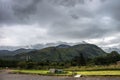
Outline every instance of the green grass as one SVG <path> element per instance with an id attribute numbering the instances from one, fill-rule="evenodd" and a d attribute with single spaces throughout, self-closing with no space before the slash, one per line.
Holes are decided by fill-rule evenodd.
<path id="1" fill-rule="evenodd" d="M 72 73 L 73 71 L 77 74 L 81 74 L 83 76 L 120 76 L 120 65 L 111 65 L 107 66 L 85 66 L 79 67 L 81 66 L 66 68 L 68 69 L 64 69 L 65 73 L 66 72 L 68 73 L 60 74 L 51 74 L 50 75 L 49 70 L 14 70 L 11 72 L 16 73 L 28 74 L 32 74 L 47 75 L 62 76 L 71 76 L 74 74 Z"/>
<path id="2" fill-rule="evenodd" d="M 71 67 L 63 70 L 70 71 L 105 71 L 103 70 L 108 71 L 114 70 L 112 71 L 119 70 L 120 70 L 120 65 L 110 65 L 106 66 L 85 66 L 79 67 L 81 66 Z"/>
<path id="3" fill-rule="evenodd" d="M 0 68 L 1 71 L 3 68 Z"/>
<path id="4" fill-rule="evenodd" d="M 12 73 L 16 73 L 25 74 L 33 74 L 44 75 L 48 76 L 46 75 L 57 76 L 70 76 L 71 74 L 71 72 L 69 72 L 66 74 L 67 73 L 61 74 L 53 74 L 49 73 L 49 70 L 12 70 L 11 74 Z"/>
<path id="5" fill-rule="evenodd" d="M 120 76 L 120 70 L 118 71 L 80 71 L 76 73 L 79 74 L 80 74 L 84 76 Z"/>
<path id="6" fill-rule="evenodd" d="M 77 71 L 74 73 L 81 74 L 83 76 L 120 76 L 120 70 L 115 71 L 111 70 L 113 71 Z M 46 75 L 51 75 L 54 76 L 52 75 L 57 76 L 72 76 L 72 71 L 67 71 L 67 73 L 65 74 L 49 74 L 49 71 L 47 70 L 13 70 L 14 73 L 18 73 L 27 74 L 34 74 L 45 75 L 48 76 Z"/>
<path id="7" fill-rule="evenodd" d="M 14 70 L 11 72 L 15 73 L 19 73 L 30 74 L 39 74 L 44 75 L 48 73 L 50 71 L 46 70 Z"/>

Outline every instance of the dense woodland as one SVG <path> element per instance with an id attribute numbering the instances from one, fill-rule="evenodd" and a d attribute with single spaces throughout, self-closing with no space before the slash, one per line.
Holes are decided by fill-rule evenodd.
<path id="1" fill-rule="evenodd" d="M 92 58 L 84 58 L 83 54 L 81 53 L 78 54 L 80 55 L 75 57 L 70 61 L 61 61 L 57 62 L 53 61 L 54 62 L 48 61 L 44 61 L 36 62 L 29 59 L 29 60 L 24 61 L 8 60 L 2 60 L 1 58 L 0 63 L 0 67 L 4 67 L 2 68 L 7 67 L 12 68 L 27 69 L 42 69 L 57 68 L 67 68 L 73 66 L 83 66 L 98 65 L 105 65 L 116 64 L 117 61 L 120 61 L 120 54 L 115 51 L 110 52 L 112 53 L 107 53 L 106 55 L 102 56 L 100 56 Z"/>

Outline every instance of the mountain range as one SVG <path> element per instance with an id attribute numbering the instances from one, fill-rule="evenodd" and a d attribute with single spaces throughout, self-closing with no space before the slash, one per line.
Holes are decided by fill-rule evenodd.
<path id="1" fill-rule="evenodd" d="M 13 56 L 17 54 L 28 52 L 35 50 L 33 49 L 27 49 L 21 48 L 19 49 L 18 49 L 14 51 L 4 50 L 0 50 L 0 56 L 3 56 L 1 57 L 6 56 Z"/>
<path id="2" fill-rule="evenodd" d="M 47 47 L 56 46 L 61 44 L 70 45 L 83 44 L 87 44 L 87 42 L 83 41 L 81 42 L 71 43 L 59 41 L 52 43 L 41 44 L 43 43 L 39 44 L 30 45 L 22 46 L 0 46 L 0 50 L 5 50 L 14 51 L 22 48 L 25 49 L 42 49 Z"/>
<path id="3" fill-rule="evenodd" d="M 7 55 L 6 57 L 6 54 L 3 58 L 2 55 L 0 58 L 2 59 L 6 59 L 21 60 L 25 60 L 23 61 L 30 59 L 28 60 L 37 61 L 69 61 L 73 59 L 77 56 L 79 56 L 79 54 L 83 54 L 83 55 L 85 59 L 90 58 L 96 57 L 99 56 L 107 54 L 102 50 L 102 49 L 97 46 L 93 44 L 79 44 L 71 46 L 69 45 L 63 44 L 56 46 L 48 47 L 41 49 L 36 50 L 34 49 L 24 49 L 16 50 L 9 53 L 13 55 Z"/>
<path id="4" fill-rule="evenodd" d="M 113 51 L 118 51 L 116 52 L 120 53 L 120 48 L 116 47 L 101 47 L 105 52 L 109 53 Z"/>

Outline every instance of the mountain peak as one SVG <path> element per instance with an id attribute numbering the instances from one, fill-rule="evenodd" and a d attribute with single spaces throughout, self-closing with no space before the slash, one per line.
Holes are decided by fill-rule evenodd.
<path id="1" fill-rule="evenodd" d="M 55 47 L 60 48 L 70 48 L 72 46 L 64 44 L 61 44 Z"/>

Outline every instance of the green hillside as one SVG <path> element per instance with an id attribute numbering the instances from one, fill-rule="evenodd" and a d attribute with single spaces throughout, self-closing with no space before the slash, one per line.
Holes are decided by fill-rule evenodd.
<path id="1" fill-rule="evenodd" d="M 77 55 L 78 57 L 80 53 L 82 53 L 85 59 L 86 58 L 92 58 L 98 56 L 104 55 L 105 53 L 103 50 L 95 45 L 91 44 L 80 44 L 78 45 L 70 46 L 66 45 L 62 45 L 54 47 L 50 47 L 39 50 L 32 51 L 27 53 L 23 53 L 15 55 L 15 58 L 19 60 L 27 60 L 27 59 L 35 61 L 69 61 L 76 57 Z"/>

